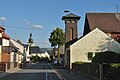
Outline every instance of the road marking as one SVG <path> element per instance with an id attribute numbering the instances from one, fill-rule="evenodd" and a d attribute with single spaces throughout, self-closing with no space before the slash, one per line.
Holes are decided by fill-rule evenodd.
<path id="1" fill-rule="evenodd" d="M 62 73 L 60 73 L 50 65 L 50 63 L 47 64 L 54 70 L 54 71 L 60 80 L 67 80 L 60 74 Z"/>
<path id="2" fill-rule="evenodd" d="M 45 64 L 46 74 L 46 80 L 48 80 L 48 74 L 46 65 Z"/>
<path id="3" fill-rule="evenodd" d="M 48 80 L 48 74 L 46 70 L 46 80 Z"/>

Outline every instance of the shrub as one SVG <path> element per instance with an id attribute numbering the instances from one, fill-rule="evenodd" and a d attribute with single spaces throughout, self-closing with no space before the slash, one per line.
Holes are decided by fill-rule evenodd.
<path id="1" fill-rule="evenodd" d="M 102 63 L 100 64 L 105 63 L 120 63 L 120 54 L 110 51 L 105 51 L 107 52 L 102 52 L 98 53 L 93 57 L 92 62 L 95 63 Z"/>
<path id="2" fill-rule="evenodd" d="M 116 63 L 112 64 L 111 63 L 111 67 L 116 68 L 120 68 L 120 63 L 116 64 Z"/>
<path id="3" fill-rule="evenodd" d="M 36 56 L 32 56 L 30 59 L 30 60 L 35 61 L 39 61 L 40 59 L 40 58 L 37 54 Z"/>
<path id="4" fill-rule="evenodd" d="M 73 63 L 75 64 L 79 64 L 90 63 L 88 62 L 77 61 Z"/>

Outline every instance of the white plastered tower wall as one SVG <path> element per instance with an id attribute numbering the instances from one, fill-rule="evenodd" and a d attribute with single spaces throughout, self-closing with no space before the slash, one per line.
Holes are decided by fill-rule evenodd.
<path id="1" fill-rule="evenodd" d="M 102 31 L 99 29 L 97 28 L 95 29 L 86 35 L 70 46 L 70 68 L 72 68 L 72 63 L 77 61 L 90 62 L 88 59 L 87 54 L 89 52 L 97 52 L 112 51 L 118 53 L 120 53 L 120 47 L 119 43 L 110 37 Z"/>

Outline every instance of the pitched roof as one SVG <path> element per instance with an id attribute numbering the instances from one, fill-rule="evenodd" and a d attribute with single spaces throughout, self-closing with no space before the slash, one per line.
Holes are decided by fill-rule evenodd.
<path id="1" fill-rule="evenodd" d="M 16 42 L 22 45 L 23 45 L 21 41 L 18 39 Z"/>
<path id="2" fill-rule="evenodd" d="M 30 49 L 30 53 L 33 54 L 37 54 L 35 53 L 40 54 L 41 52 L 39 46 L 31 46 Z"/>
<path id="3" fill-rule="evenodd" d="M 75 42 L 79 40 L 77 37 L 76 39 L 74 39 L 66 43 L 65 44 L 65 48 L 67 48 L 71 45 L 75 43 Z"/>
<path id="4" fill-rule="evenodd" d="M 87 18 L 90 29 L 91 30 L 95 29 L 96 27 L 100 29 L 105 32 L 120 32 L 120 13 L 87 13 L 86 15 L 86 19 Z"/>
<path id="5" fill-rule="evenodd" d="M 10 46 L 11 50 L 12 48 L 12 51 L 16 51 L 20 49 L 18 48 L 10 41 L 9 45 L 10 43 Z"/>
<path id="6" fill-rule="evenodd" d="M 40 48 L 41 53 L 45 53 L 46 52 L 51 55 L 52 55 L 53 51 L 53 48 Z"/>
<path id="7" fill-rule="evenodd" d="M 67 14 L 67 15 L 62 17 L 62 20 L 68 19 L 72 19 L 70 18 L 74 19 L 78 19 L 79 21 L 80 17 L 81 16 L 78 16 L 72 13 L 71 13 Z"/>
<path id="8" fill-rule="evenodd" d="M 43 53 L 48 51 L 48 49 L 46 48 L 40 48 L 40 51 Z"/>
<path id="9" fill-rule="evenodd" d="M 10 37 L 6 34 L 3 32 L 2 37 L 6 39 L 10 40 Z"/>
<path id="10" fill-rule="evenodd" d="M 119 48 L 120 46 L 118 42 L 113 39 L 104 32 L 98 28 L 96 28 L 90 32 L 74 43 L 69 47 L 71 47 L 75 48 L 80 47 L 76 45 L 82 45 L 82 47 L 78 49 L 82 49 L 87 50 L 84 52 L 88 51 L 89 52 L 98 52 L 111 51 L 119 53 L 120 49 Z M 86 44 L 90 46 L 88 46 L 86 48 Z"/>

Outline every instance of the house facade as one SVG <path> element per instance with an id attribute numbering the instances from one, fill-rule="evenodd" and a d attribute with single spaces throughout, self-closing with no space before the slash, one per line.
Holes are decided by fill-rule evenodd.
<path id="1" fill-rule="evenodd" d="M 6 34 L 4 31 L 5 31 L 5 28 L 2 26 L 0 26 L 0 62 L 10 62 L 10 55 L 11 49 L 9 45 L 10 37 L 7 35 Z"/>
<path id="2" fill-rule="evenodd" d="M 101 30 L 114 39 L 118 42 L 120 43 L 120 13 L 86 13 L 85 20 L 84 31 L 83 36 L 87 34 L 91 31 L 95 29 L 95 28 L 99 28 Z"/>
<path id="3" fill-rule="evenodd" d="M 97 28 L 93 30 L 89 33 L 77 41 L 71 45 L 70 46 L 70 68 L 72 68 L 72 63 L 76 62 L 76 61 L 91 62 L 92 58 L 96 55 L 94 54 L 97 53 L 107 51 L 112 51 L 118 53 L 120 53 L 120 44 L 109 36 L 99 29 Z M 89 55 L 92 54 L 92 55 L 90 58 Z"/>
<path id="4" fill-rule="evenodd" d="M 65 53 L 65 66 L 69 68 L 73 67 L 72 66 L 72 63 L 76 61 L 82 61 L 89 62 L 91 61 L 89 57 L 88 59 L 89 53 L 91 54 L 92 53 L 93 57 L 95 54 L 93 53 L 107 51 L 111 51 L 119 53 L 120 47 L 119 49 L 120 37 L 120 13 L 86 13 L 85 20 L 83 35 L 81 38 L 77 39 L 72 39 L 74 35 L 72 33 L 77 33 L 73 31 L 75 30 L 71 30 L 71 28 L 67 28 L 73 26 L 73 28 L 75 28 L 77 30 L 76 28 L 78 20 L 81 18 L 75 15 L 74 16 L 70 14 L 67 15 L 62 17 L 62 21 L 63 19 L 65 22 L 65 31 L 69 34 L 65 34 L 66 36 Z M 68 21 L 70 20 L 76 20 L 76 22 Z M 66 37 L 69 37 L 69 41 L 67 40 L 68 38 Z M 72 34 L 72 36 L 70 35 Z"/>
<path id="5" fill-rule="evenodd" d="M 19 43 L 15 40 L 11 38 L 10 41 L 11 45 L 15 47 L 15 48 L 18 50 L 10 53 L 11 55 L 11 62 L 18 62 L 20 65 L 22 63 L 25 52 L 24 50 L 24 46 L 23 45 Z"/>

